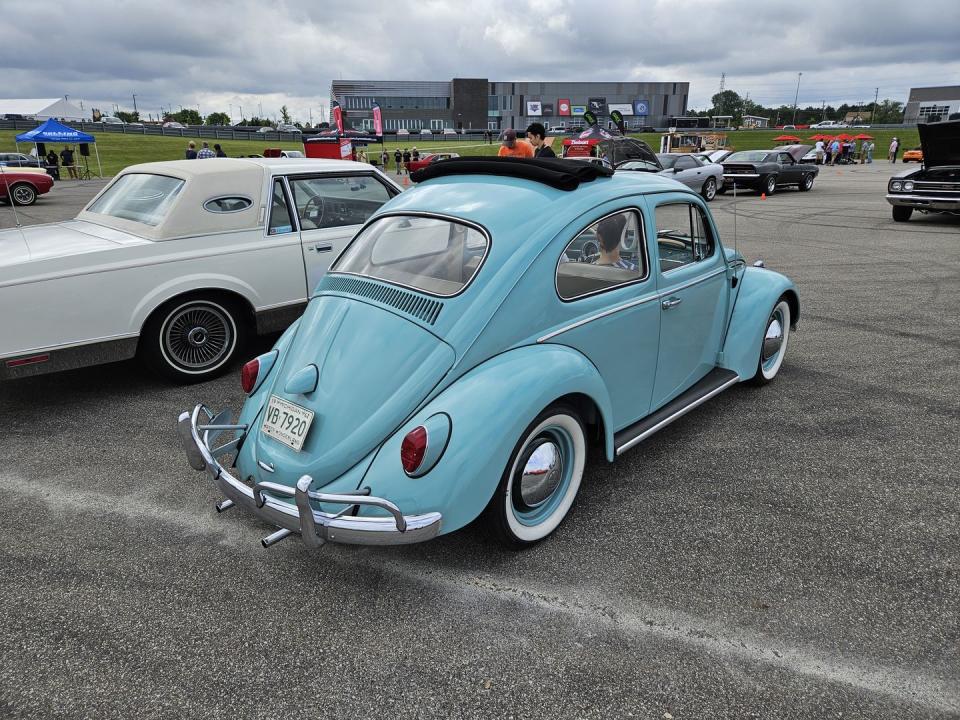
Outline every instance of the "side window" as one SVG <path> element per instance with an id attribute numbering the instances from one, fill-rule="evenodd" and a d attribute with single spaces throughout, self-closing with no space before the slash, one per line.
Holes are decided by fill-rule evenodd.
<path id="1" fill-rule="evenodd" d="M 381 182 L 370 176 L 322 177 L 308 178 L 291 178 L 290 182 L 302 230 L 337 227 L 362 224 L 392 196 Z"/>
<path id="2" fill-rule="evenodd" d="M 711 257 L 714 253 L 714 244 L 702 211 L 698 206 L 688 203 L 672 203 L 658 206 L 655 211 L 659 260 L 661 272 L 667 272 Z"/>
<path id="3" fill-rule="evenodd" d="M 689 157 L 682 157 L 677 160 L 675 167 L 680 170 L 684 170 L 691 169 L 695 167 L 695 163 L 693 159 Z"/>
<path id="4" fill-rule="evenodd" d="M 782 151 L 779 155 L 779 159 L 781 163 L 786 164 L 793 164 L 794 160 L 790 154 Z"/>
<path id="5" fill-rule="evenodd" d="M 648 269 L 640 213 L 634 210 L 627 210 L 610 215 L 593 224 L 577 235 L 565 248 L 557 267 L 556 286 L 559 296 L 564 300 L 571 300 L 641 280 L 647 277 Z"/>
<path id="6" fill-rule="evenodd" d="M 275 180 L 273 184 L 271 208 L 268 234 L 273 235 L 289 233 L 294 231 L 294 224 L 283 189 L 281 180 Z"/>

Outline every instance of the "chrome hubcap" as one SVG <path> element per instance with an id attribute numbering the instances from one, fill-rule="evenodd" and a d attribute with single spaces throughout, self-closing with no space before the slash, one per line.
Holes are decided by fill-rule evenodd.
<path id="1" fill-rule="evenodd" d="M 775 357 L 782 347 L 783 339 L 783 327 L 779 317 L 774 317 L 769 324 L 765 334 L 762 350 L 762 357 L 764 364 Z"/>
<path id="2" fill-rule="evenodd" d="M 519 480 L 519 491 L 521 503 L 528 508 L 535 508 L 540 506 L 552 496 L 563 479 L 563 465 L 562 454 L 558 445 L 552 441 L 544 439 L 537 445 L 529 456 L 522 470 Z"/>
<path id="3" fill-rule="evenodd" d="M 14 196 L 18 203 L 26 204 L 31 200 L 33 195 L 31 190 L 27 188 L 19 187 L 14 190 Z"/>
<path id="4" fill-rule="evenodd" d="M 229 350 L 233 342 L 232 324 L 221 310 L 212 306 L 192 306 L 184 308 L 172 316 L 167 322 L 167 330 L 164 334 L 164 343 L 169 356 L 183 366 L 196 369 L 213 365 L 220 361 Z"/>

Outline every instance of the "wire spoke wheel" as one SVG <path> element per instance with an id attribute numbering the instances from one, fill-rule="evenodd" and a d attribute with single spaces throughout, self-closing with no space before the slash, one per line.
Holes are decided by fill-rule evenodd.
<path id="1" fill-rule="evenodd" d="M 231 355 L 236 345 L 236 325 L 228 310 L 213 302 L 207 301 L 195 301 L 172 310 L 162 325 L 160 341 L 164 357 L 172 365 L 179 370 L 190 373 L 206 373 L 222 365 Z"/>

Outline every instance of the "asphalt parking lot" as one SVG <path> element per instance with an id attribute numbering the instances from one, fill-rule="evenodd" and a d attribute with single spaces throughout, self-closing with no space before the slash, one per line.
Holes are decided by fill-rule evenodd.
<path id="1" fill-rule="evenodd" d="M 779 378 L 766 388 L 735 387 L 643 443 L 613 464 L 591 462 L 573 512 L 552 538 L 523 553 L 506 553 L 474 526 L 420 546 L 386 549 L 327 546 L 313 553 L 293 538 L 265 551 L 258 541 L 271 529 L 237 510 L 217 516 L 213 484 L 186 465 L 173 428 L 178 413 L 200 401 L 239 409 L 243 397 L 236 372 L 204 385 L 177 388 L 151 378 L 134 362 L 0 384 L 0 524 L 1 528 L 0 718 L 341 718 L 374 716 L 428 718 L 960 718 L 960 362 L 960 219 L 917 216 L 907 224 L 894 223 L 883 196 L 890 165 L 876 165 L 824 169 L 812 191 L 718 197 L 711 207 L 727 245 L 736 225 L 739 251 L 793 277 L 801 292 L 801 320 Z M 19 216 L 24 223 L 69 218 L 100 185 L 62 183 Z M 0 227 L 13 225 L 11 208 L 2 206 Z"/>

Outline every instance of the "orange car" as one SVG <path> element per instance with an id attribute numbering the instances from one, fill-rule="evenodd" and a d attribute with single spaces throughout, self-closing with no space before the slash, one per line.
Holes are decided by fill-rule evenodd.
<path id="1" fill-rule="evenodd" d="M 903 155 L 902 161 L 905 162 L 913 162 L 911 161 L 922 162 L 923 160 L 923 156 L 922 147 L 917 147 L 910 150 L 905 151 Z"/>

